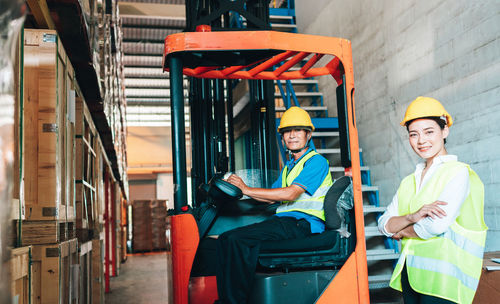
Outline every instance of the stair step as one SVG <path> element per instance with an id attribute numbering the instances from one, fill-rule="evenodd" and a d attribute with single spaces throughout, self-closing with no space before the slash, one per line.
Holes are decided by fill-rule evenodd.
<path id="1" fill-rule="evenodd" d="M 365 226 L 365 237 L 382 236 L 384 235 L 379 231 L 377 226 Z"/>
<path id="2" fill-rule="evenodd" d="M 339 132 L 313 132 L 312 135 L 314 137 L 335 137 L 339 136 Z"/>
<path id="3" fill-rule="evenodd" d="M 333 148 L 331 149 L 316 149 L 317 152 L 321 154 L 337 154 L 341 152 L 340 148 Z"/>
<path id="4" fill-rule="evenodd" d="M 363 187 L 362 191 L 367 192 L 378 191 L 378 189 L 379 191 L 378 186 L 375 186 L 363 185 L 364 189 Z M 360 151 L 361 153 L 361 148 Z"/>
<path id="5" fill-rule="evenodd" d="M 385 211 L 387 207 L 382 207 L 370 205 L 363 205 L 363 209 L 364 213 L 370 213 L 381 212 L 385 212 Z"/>
<path id="6" fill-rule="evenodd" d="M 340 167 L 331 166 L 330 169 L 331 172 L 345 172 L 345 168 L 340 166 Z M 362 166 L 361 168 L 360 166 L 361 171 L 368 171 L 369 169 L 370 168 L 366 166 Z"/>
<path id="7" fill-rule="evenodd" d="M 378 289 L 385 288 L 389 287 L 389 283 L 392 276 L 392 274 L 388 274 L 386 275 L 378 275 L 368 276 L 369 285 L 369 289 Z"/>
<path id="8" fill-rule="evenodd" d="M 285 24 L 275 23 L 271 23 L 271 28 L 276 29 L 294 29 L 298 27 L 294 24 Z"/>
<path id="9" fill-rule="evenodd" d="M 323 96 L 323 93 L 319 92 L 295 92 L 295 96 L 298 97 L 319 97 Z M 282 97 L 280 93 L 275 93 L 275 98 L 280 98 Z"/>
<path id="10" fill-rule="evenodd" d="M 321 154 L 337 154 L 341 152 L 340 148 L 332 148 L 330 149 L 316 149 L 317 152 Z M 362 150 L 360 147 L 359 152 L 362 152 Z M 369 187 L 376 187 L 374 186 L 366 186 Z M 369 191 L 368 189 L 367 191 Z M 378 191 L 378 188 L 377 189 Z"/>
<path id="11" fill-rule="evenodd" d="M 299 85 L 309 85 L 317 84 L 318 82 L 318 80 L 312 79 L 293 79 L 291 80 L 290 80 L 292 84 Z M 280 80 L 281 84 L 286 84 L 286 80 Z"/>
<path id="12" fill-rule="evenodd" d="M 279 19 L 284 20 L 292 20 L 293 18 L 293 16 L 283 15 L 270 15 L 269 18 L 271 20 L 275 20 Z"/>
<path id="13" fill-rule="evenodd" d="M 327 109 L 327 107 L 325 106 L 301 106 L 301 108 L 307 111 L 326 111 Z M 286 108 L 284 107 L 276 107 L 275 110 L 277 112 L 282 112 L 286 111 Z"/>
<path id="14" fill-rule="evenodd" d="M 400 255 L 397 253 L 392 249 L 378 249 L 374 250 L 367 250 L 367 261 L 391 260 L 398 259 Z"/>

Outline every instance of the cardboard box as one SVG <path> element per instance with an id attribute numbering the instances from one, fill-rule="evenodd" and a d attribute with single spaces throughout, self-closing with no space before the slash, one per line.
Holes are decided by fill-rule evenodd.
<path id="1" fill-rule="evenodd" d="M 500 299 L 500 270 L 487 270 L 487 266 L 496 266 L 500 267 L 500 264 L 491 261 L 491 258 L 500 258 L 500 251 L 485 253 L 483 263 L 483 267 L 481 276 L 478 287 L 473 303 L 478 304 L 490 304 L 499 303 Z"/>

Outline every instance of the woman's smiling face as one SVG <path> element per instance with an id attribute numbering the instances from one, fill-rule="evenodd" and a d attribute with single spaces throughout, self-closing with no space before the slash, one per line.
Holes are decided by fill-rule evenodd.
<path id="1" fill-rule="evenodd" d="M 447 154 L 444 144 L 444 139 L 449 135 L 449 130 L 446 125 L 442 130 L 437 122 L 431 119 L 417 119 L 409 124 L 408 128 L 410 145 L 417 155 L 424 159 L 431 161 L 434 157 Z"/>

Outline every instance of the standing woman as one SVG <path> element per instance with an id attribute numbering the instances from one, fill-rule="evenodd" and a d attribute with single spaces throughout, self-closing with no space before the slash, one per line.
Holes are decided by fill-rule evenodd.
<path id="1" fill-rule="evenodd" d="M 487 228 L 483 220 L 484 187 L 478 176 L 468 165 L 457 160 L 457 156 L 448 154 L 445 147 L 446 139 L 453 121 L 451 117 L 438 100 L 427 97 L 418 97 L 408 107 L 401 125 L 407 128 L 409 135 L 409 142 L 414 152 L 425 161 L 417 164 L 415 172 L 403 179 L 396 194 L 388 208 L 378 222 L 379 230 L 387 236 L 402 241 L 402 251 L 391 279 L 389 286 L 403 292 L 404 303 L 471 303 L 479 282 Z"/>

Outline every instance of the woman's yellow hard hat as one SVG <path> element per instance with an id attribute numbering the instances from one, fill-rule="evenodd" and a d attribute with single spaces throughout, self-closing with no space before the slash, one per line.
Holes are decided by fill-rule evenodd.
<path id="1" fill-rule="evenodd" d="M 420 96 L 413 100 L 410 104 L 407 109 L 403 120 L 400 124 L 401 126 L 405 126 L 407 122 L 415 119 L 427 117 L 439 117 L 446 121 L 447 126 L 449 127 L 453 124 L 453 120 L 451 116 L 445 109 L 439 101 L 433 98 Z"/>
<path id="2" fill-rule="evenodd" d="M 288 128 L 299 127 L 303 127 L 309 130 L 314 131 L 314 126 L 308 113 L 304 109 L 294 106 L 286 110 L 281 118 L 279 127 L 277 131 L 281 133 L 283 129 Z"/>

